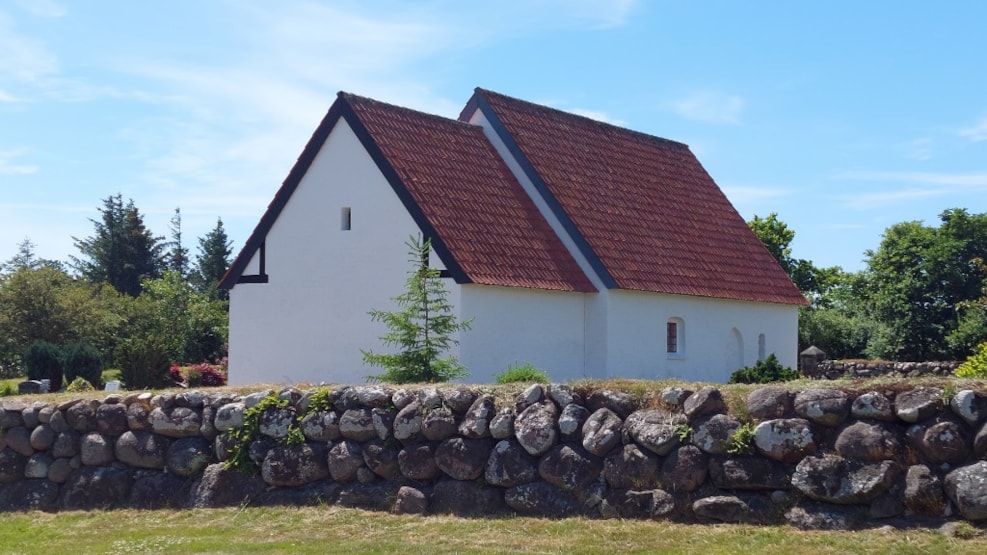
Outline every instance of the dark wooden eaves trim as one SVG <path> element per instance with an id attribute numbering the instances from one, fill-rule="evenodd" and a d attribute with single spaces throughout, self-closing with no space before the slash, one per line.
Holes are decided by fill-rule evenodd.
<path id="1" fill-rule="evenodd" d="M 606 288 L 611 289 L 619 288 L 618 284 L 557 200 L 496 114 L 487 99 L 483 90 L 478 87 L 459 118 L 465 122 L 478 109 L 487 119 L 496 135 L 499 137 L 518 164 L 564 229 L 601 280 Z"/>

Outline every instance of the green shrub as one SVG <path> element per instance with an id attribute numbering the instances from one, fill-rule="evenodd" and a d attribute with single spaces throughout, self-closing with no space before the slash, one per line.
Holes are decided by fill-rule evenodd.
<path id="1" fill-rule="evenodd" d="M 745 367 L 734 372 L 729 379 L 729 383 L 758 384 L 764 384 L 773 382 L 788 381 L 798 379 L 800 375 L 795 370 L 781 365 L 776 356 L 772 353 L 763 361 L 759 361 L 752 367 Z"/>
<path id="2" fill-rule="evenodd" d="M 66 388 L 66 392 L 76 393 L 78 392 L 93 391 L 96 389 L 89 381 L 81 376 L 77 376 L 70 382 Z"/>
<path id="3" fill-rule="evenodd" d="M 64 363 L 64 370 L 65 380 L 70 383 L 81 377 L 95 388 L 101 388 L 101 378 L 103 367 L 103 360 L 98 350 L 91 343 L 77 343 L 68 348 Z"/>
<path id="4" fill-rule="evenodd" d="M 965 378 L 987 378 L 987 342 L 983 342 L 978 345 L 973 354 L 954 372 L 958 377 Z"/>
<path id="5" fill-rule="evenodd" d="M 171 384 L 168 374 L 170 363 L 167 348 L 162 342 L 151 338 L 144 338 L 138 339 L 132 338 L 120 343 L 116 349 L 114 359 L 120 367 L 120 378 L 126 388 L 132 390 L 161 388 Z"/>
<path id="6" fill-rule="evenodd" d="M 61 389 L 63 380 L 62 378 L 63 370 L 62 350 L 57 346 L 44 340 L 36 340 L 29 347 L 25 353 L 23 359 L 27 374 L 28 380 L 35 380 L 50 379 L 50 391 L 57 391 Z"/>
<path id="7" fill-rule="evenodd" d="M 533 382 L 546 383 L 550 380 L 548 374 L 544 371 L 535 367 L 530 363 L 518 364 L 513 362 L 503 373 L 494 375 L 497 384 L 504 384 L 520 382 Z"/>

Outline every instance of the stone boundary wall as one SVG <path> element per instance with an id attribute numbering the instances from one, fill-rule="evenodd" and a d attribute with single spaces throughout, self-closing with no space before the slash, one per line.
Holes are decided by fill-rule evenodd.
<path id="1" fill-rule="evenodd" d="M 105 509 L 118 507 L 167 508 L 326 503 L 400 513 L 487 516 L 513 513 L 547 517 L 581 516 L 706 522 L 787 523 L 807 529 L 848 529 L 861 526 L 987 519 L 987 391 L 962 390 L 952 394 L 930 387 L 849 394 L 836 388 L 813 388 L 795 394 L 780 386 L 758 387 L 730 415 L 719 388 L 669 388 L 642 401 L 625 392 L 533 384 L 506 404 L 479 389 L 465 387 L 397 389 L 379 386 L 346 387 L 330 392 L 288 390 L 239 396 L 208 392 L 111 394 L 102 400 L 77 400 L 57 404 L 10 399 L 0 401 L 0 511 Z M 246 471 L 224 468 L 233 446 L 228 432 L 242 428 L 245 416 L 257 425 Z M 276 397 L 285 401 L 282 407 L 267 408 Z"/>
<path id="2" fill-rule="evenodd" d="M 802 368 L 802 373 L 807 377 L 817 379 L 862 378 L 869 378 L 881 376 L 892 376 L 905 378 L 931 376 L 951 376 L 962 363 L 953 361 L 911 362 L 867 361 L 824 360 L 820 362 L 813 368 Z"/>

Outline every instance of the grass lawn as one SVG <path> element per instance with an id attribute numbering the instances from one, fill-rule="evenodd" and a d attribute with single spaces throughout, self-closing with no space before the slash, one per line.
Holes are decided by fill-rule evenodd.
<path id="1" fill-rule="evenodd" d="M 851 532 L 804 532 L 792 528 L 736 525 L 686 525 L 646 521 L 568 519 L 554 520 L 528 518 L 468 519 L 440 516 L 423 517 L 403 516 L 334 507 L 291 508 L 286 507 L 168 511 L 112 511 L 0 514 L 0 551 L 7 553 L 216 553 L 334 553 L 427 554 L 460 553 L 609 553 L 785 554 L 868 553 L 879 554 L 942 553 L 987 553 L 987 540 L 983 530 L 961 524 L 968 538 L 947 537 L 933 530 L 871 530 Z"/>

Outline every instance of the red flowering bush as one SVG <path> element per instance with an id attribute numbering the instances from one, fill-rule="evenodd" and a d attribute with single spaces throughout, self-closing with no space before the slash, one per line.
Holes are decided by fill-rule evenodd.
<path id="1" fill-rule="evenodd" d="M 205 362 L 202 363 L 180 366 L 174 363 L 169 370 L 169 377 L 177 383 L 183 384 L 189 387 L 197 387 L 201 386 L 212 387 L 224 386 L 227 382 L 226 368 L 224 364 L 212 364 Z"/>
<path id="2" fill-rule="evenodd" d="M 185 383 L 185 378 L 182 372 L 182 368 L 177 364 L 173 363 L 170 367 L 168 373 L 168 378 L 177 383 Z"/>
<path id="3" fill-rule="evenodd" d="M 227 381 L 227 378 L 225 369 L 211 365 L 203 364 L 204 368 L 201 369 L 201 385 L 209 387 L 217 387 L 226 385 Z"/>

